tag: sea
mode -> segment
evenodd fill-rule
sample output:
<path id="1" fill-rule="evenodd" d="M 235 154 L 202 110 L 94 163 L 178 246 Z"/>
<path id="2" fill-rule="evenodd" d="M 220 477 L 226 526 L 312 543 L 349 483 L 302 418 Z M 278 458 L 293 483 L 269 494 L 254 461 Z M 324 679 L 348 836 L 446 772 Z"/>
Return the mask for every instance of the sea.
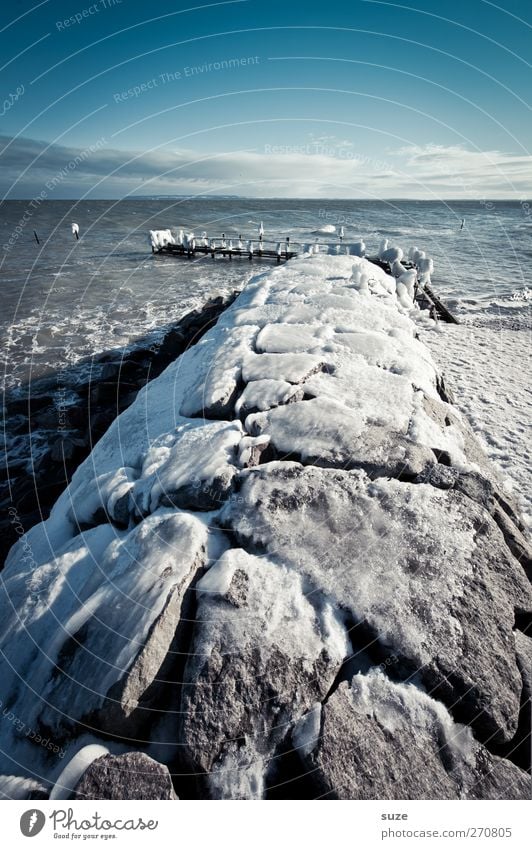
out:
<path id="1" fill-rule="evenodd" d="M 375 253 L 383 237 L 406 250 L 414 244 L 434 259 L 433 287 L 460 319 L 479 325 L 530 328 L 532 288 L 532 208 L 527 202 L 463 202 L 204 199 L 142 199 L 123 201 L 45 201 L 32 206 L 32 201 L 8 201 L 0 204 L 0 247 L 2 382 L 5 389 L 14 390 L 49 373 L 84 362 L 92 354 L 133 345 L 151 333 L 156 335 L 186 311 L 198 305 L 211 294 L 241 287 L 252 273 L 265 270 L 267 263 L 250 265 L 246 258 L 230 262 L 209 257 L 188 261 L 150 253 L 148 230 L 172 228 L 230 238 L 257 238 L 257 230 L 262 220 L 265 239 L 298 242 L 335 240 L 319 231 L 343 227 L 345 242 L 364 239 L 368 254 Z M 79 224 L 79 240 L 72 234 L 71 223 Z"/>

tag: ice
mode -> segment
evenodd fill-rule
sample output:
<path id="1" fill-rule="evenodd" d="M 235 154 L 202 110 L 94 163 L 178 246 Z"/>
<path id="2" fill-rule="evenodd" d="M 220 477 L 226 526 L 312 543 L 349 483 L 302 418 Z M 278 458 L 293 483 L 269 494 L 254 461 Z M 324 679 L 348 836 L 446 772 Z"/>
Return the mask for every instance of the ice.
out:
<path id="1" fill-rule="evenodd" d="M 64 800 L 69 799 L 72 792 L 75 788 L 82 776 L 94 760 L 105 755 L 109 754 L 109 750 L 105 745 L 93 743 L 84 746 L 72 757 L 58 777 L 51 791 L 50 796 L 50 800 Z"/>
<path id="2" fill-rule="evenodd" d="M 421 736 L 436 739 L 439 746 L 447 748 L 449 755 L 463 765 L 471 767 L 475 766 L 475 755 L 478 745 L 469 726 L 454 722 L 449 712 L 442 703 L 433 698 L 413 683 L 393 683 L 380 669 L 373 669 L 367 675 L 359 674 L 354 676 L 351 683 L 351 697 L 358 711 L 373 717 L 378 725 L 385 729 L 392 735 L 399 733 L 406 723 L 411 727 L 416 728 Z"/>
<path id="3" fill-rule="evenodd" d="M 292 733 L 292 741 L 295 749 L 297 749 L 299 754 L 303 756 L 308 755 L 314 750 L 318 742 L 320 734 L 321 718 L 321 703 L 317 702 L 306 715 L 302 717 L 296 725 Z"/>
<path id="4" fill-rule="evenodd" d="M 242 370 L 242 378 L 245 383 L 269 379 L 282 380 L 295 384 L 301 383 L 309 375 L 328 366 L 327 356 L 321 357 L 303 353 L 295 354 L 265 354 L 259 355 L 252 353 L 245 358 Z"/>
<path id="5" fill-rule="evenodd" d="M 217 422 L 211 423 L 191 422 L 180 426 L 173 432 L 155 440 L 148 451 L 139 477 L 132 487 L 131 496 L 141 516 L 156 511 L 161 504 L 171 504 L 184 488 L 210 487 L 215 478 L 225 477 L 229 482 L 235 470 L 236 449 L 243 435 L 240 422 Z"/>
<path id="6" fill-rule="evenodd" d="M 292 400 L 297 399 L 299 391 L 302 398 L 303 392 L 286 380 L 263 379 L 249 382 L 240 396 L 235 406 L 235 412 L 238 416 L 241 411 L 264 411 L 274 407 L 289 403 Z"/>
<path id="7" fill-rule="evenodd" d="M 32 794 L 39 794 L 44 790 L 43 786 L 36 781 L 32 779 L 23 778 L 15 776 L 0 776 L 0 799 L 7 800 L 24 800 L 36 797 Z"/>

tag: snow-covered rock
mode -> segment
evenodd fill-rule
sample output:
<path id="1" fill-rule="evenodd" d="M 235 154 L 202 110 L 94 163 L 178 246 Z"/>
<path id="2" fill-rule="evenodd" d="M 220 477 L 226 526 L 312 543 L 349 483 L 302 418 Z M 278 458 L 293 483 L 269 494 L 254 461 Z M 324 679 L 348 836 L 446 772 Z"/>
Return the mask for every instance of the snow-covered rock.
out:
<path id="1" fill-rule="evenodd" d="M 225 554 L 198 584 L 199 599 L 195 637 L 185 672 L 182 704 L 182 742 L 195 770 L 205 772 L 211 796 L 225 798 L 261 798 L 266 772 L 277 747 L 287 735 L 293 721 L 307 711 L 315 701 L 324 698 L 349 650 L 348 636 L 340 617 L 319 593 L 309 593 L 300 573 L 239 549 L 233 549 Z"/>
<path id="2" fill-rule="evenodd" d="M 527 643 L 513 629 L 526 630 L 532 611 L 531 589 L 524 567 L 528 551 L 516 513 L 465 420 L 452 405 L 442 377 L 417 331 L 427 321 L 412 300 L 416 272 L 402 272 L 398 280 L 364 258 L 312 253 L 253 278 L 212 329 L 139 392 L 134 404 L 118 417 L 75 474 L 47 520 L 31 529 L 11 550 L 0 591 L 0 675 L 4 713 L 0 727 L 0 770 L 15 792 L 17 778 L 53 787 L 62 775 L 69 788 L 78 780 L 87 734 L 92 748 L 118 737 L 126 750 L 141 750 L 191 778 L 190 792 L 217 798 L 257 798 L 265 795 L 276 763 L 277 783 L 292 732 L 305 758 L 316 758 L 316 777 L 336 795 L 424 794 L 434 778 L 445 794 L 479 798 L 523 793 L 522 774 L 510 760 L 524 753 L 523 681 Z M 462 749 L 454 747 L 452 771 L 424 763 L 421 753 L 460 722 L 469 726 Z M 393 760 L 392 741 L 370 725 L 372 705 L 381 717 L 385 700 L 402 740 L 393 787 L 382 766 Z M 365 747 L 356 776 L 345 752 L 338 751 L 342 722 L 375 736 L 375 745 Z M 410 749 L 419 777 L 415 788 L 403 769 Z M 327 755 L 314 745 L 322 726 L 328 729 Z M 345 782 L 335 775 L 345 761 Z M 508 756 L 496 761 L 494 747 Z"/>
<path id="3" fill-rule="evenodd" d="M 333 605 L 348 612 L 353 626 L 351 638 L 356 649 L 359 624 L 364 645 L 369 628 L 378 651 L 398 658 L 408 674 L 415 673 L 448 704 L 463 698 L 463 718 L 481 733 L 502 741 L 511 739 L 517 728 L 522 684 L 513 638 L 514 610 L 522 607 L 532 611 L 532 590 L 521 567 L 506 547 L 501 533 L 487 512 L 454 488 L 445 491 L 427 484 L 384 479 L 371 481 L 365 473 L 313 468 L 284 462 L 262 466 L 244 473 L 239 502 L 226 505 L 222 522 L 233 529 L 240 544 L 260 551 L 304 575 L 330 599 Z"/>
<path id="4" fill-rule="evenodd" d="M 380 670 L 356 675 L 349 684 L 343 681 L 321 709 L 319 727 L 309 733 L 307 716 L 295 728 L 294 743 L 308 770 L 312 772 L 324 798 L 359 799 L 525 799 L 530 795 L 530 776 L 510 762 L 493 755 L 474 739 L 470 728 L 455 722 L 446 708 L 414 684 L 394 683 Z M 309 717 L 315 723 L 315 713 Z"/>

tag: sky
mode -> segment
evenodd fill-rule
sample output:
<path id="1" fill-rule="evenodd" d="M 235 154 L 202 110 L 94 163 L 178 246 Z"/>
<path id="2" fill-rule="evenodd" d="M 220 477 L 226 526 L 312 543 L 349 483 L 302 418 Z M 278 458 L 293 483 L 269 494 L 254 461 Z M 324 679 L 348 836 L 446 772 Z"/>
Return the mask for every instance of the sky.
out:
<path id="1" fill-rule="evenodd" d="M 38 0 L 11 0 L 0 11 L 0 191 L 3 198 L 122 198 L 151 195 L 236 195 L 254 197 L 469 199 L 524 199 L 532 197 L 532 4 L 527 0 L 446 0 L 405 0 L 404 4 L 371 0 L 307 0 L 230 0 L 216 3 L 124 0 Z"/>

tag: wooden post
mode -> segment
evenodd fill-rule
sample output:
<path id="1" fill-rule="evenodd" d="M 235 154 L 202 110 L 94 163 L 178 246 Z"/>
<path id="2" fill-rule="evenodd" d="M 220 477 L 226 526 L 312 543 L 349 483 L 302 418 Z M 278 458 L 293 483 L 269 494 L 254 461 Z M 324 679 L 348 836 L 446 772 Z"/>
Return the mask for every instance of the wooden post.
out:
<path id="1" fill-rule="evenodd" d="M 33 231 L 36 242 L 38 245 L 40 244 L 38 236 L 35 230 Z"/>

